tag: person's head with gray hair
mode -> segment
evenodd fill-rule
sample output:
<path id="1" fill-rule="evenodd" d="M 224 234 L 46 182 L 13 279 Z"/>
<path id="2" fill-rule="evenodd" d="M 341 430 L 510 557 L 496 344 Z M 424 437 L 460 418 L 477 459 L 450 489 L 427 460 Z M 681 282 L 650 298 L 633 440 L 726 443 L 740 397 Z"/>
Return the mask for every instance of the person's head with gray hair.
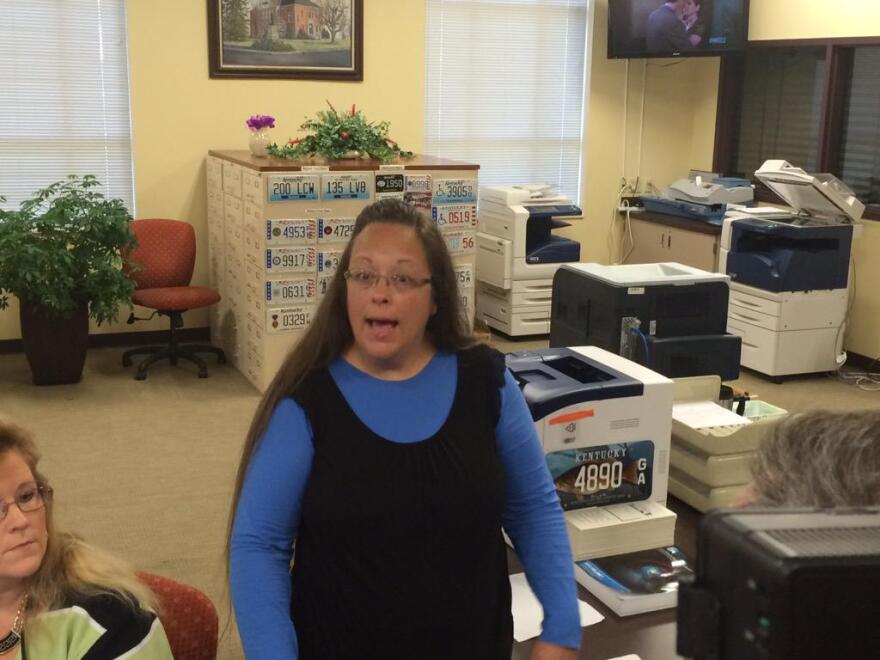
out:
<path id="1" fill-rule="evenodd" d="M 880 505 L 880 410 L 864 410 L 851 412 L 818 411 L 793 415 L 776 426 L 759 448 L 753 467 L 752 502 L 757 505 L 823 507 Z"/>

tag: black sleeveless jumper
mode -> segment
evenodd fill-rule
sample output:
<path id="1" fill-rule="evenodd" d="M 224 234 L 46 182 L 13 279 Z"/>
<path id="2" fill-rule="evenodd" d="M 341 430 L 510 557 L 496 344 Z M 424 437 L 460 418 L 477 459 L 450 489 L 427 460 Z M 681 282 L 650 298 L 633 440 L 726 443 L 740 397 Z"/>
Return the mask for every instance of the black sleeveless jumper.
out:
<path id="1" fill-rule="evenodd" d="M 312 373 L 292 395 L 306 413 L 312 428 L 315 453 L 310 478 L 305 491 L 293 565 L 291 616 L 295 626 L 301 660 L 389 659 L 393 660 L 510 660 L 512 644 L 512 625 L 506 553 L 500 526 L 505 496 L 504 471 L 496 449 L 494 429 L 499 413 L 505 363 L 501 354 L 482 345 L 457 353 L 457 386 L 449 416 L 434 436 L 411 444 L 396 443 L 375 434 L 354 414 L 326 368 Z"/>

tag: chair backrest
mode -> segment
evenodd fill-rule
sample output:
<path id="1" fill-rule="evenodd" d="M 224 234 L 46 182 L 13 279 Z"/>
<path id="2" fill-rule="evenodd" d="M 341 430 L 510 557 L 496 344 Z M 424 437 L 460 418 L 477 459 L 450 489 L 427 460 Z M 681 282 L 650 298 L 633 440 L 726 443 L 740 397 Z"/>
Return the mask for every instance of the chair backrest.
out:
<path id="1" fill-rule="evenodd" d="M 191 224 L 182 221 L 167 219 L 143 219 L 132 221 L 131 226 L 139 244 L 126 255 L 126 261 L 137 266 L 131 274 L 137 289 L 189 286 L 194 268 L 196 250 L 195 233 Z"/>
<path id="2" fill-rule="evenodd" d="M 193 587 L 156 574 L 139 572 L 138 577 L 156 594 L 161 612 L 160 619 L 167 634 L 174 660 L 215 660 L 217 655 L 219 623 L 218 615 L 215 607 L 205 594 Z"/>

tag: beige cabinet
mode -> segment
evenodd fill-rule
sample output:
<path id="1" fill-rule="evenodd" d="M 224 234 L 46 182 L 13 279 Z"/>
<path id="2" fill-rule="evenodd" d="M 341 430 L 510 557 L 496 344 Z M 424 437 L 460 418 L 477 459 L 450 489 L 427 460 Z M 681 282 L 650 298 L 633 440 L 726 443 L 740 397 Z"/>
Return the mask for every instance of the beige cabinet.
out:
<path id="1" fill-rule="evenodd" d="M 624 262 L 628 264 L 670 262 L 677 262 L 711 272 L 715 272 L 717 268 L 717 255 L 720 235 L 691 230 L 633 216 L 629 219 L 633 244 L 630 251 L 628 236 L 625 237 L 628 254 Z"/>
<path id="2" fill-rule="evenodd" d="M 291 161 L 254 157 L 244 151 L 211 151 L 206 162 L 209 266 L 209 283 L 221 293 L 221 301 L 210 310 L 211 341 L 224 349 L 228 360 L 260 390 L 267 388 L 289 350 L 301 339 L 322 299 L 354 227 L 355 217 L 365 205 L 384 197 L 399 197 L 423 208 L 436 221 L 452 256 L 462 301 L 469 318 L 473 318 L 477 180 L 478 166 L 420 155 L 392 165 L 369 160 L 311 161 L 305 167 Z"/>

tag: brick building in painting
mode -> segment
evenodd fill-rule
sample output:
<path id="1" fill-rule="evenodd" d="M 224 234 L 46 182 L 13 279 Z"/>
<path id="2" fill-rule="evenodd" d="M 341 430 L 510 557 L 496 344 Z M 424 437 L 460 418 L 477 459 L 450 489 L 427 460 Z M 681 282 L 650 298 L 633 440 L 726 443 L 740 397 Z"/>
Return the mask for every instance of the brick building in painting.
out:
<path id="1" fill-rule="evenodd" d="M 319 38 L 321 34 L 320 22 L 321 18 L 321 9 L 316 3 L 309 0 L 269 0 L 253 8 L 250 13 L 250 37 L 256 39 L 263 38 L 267 33 L 274 38 Z"/>

